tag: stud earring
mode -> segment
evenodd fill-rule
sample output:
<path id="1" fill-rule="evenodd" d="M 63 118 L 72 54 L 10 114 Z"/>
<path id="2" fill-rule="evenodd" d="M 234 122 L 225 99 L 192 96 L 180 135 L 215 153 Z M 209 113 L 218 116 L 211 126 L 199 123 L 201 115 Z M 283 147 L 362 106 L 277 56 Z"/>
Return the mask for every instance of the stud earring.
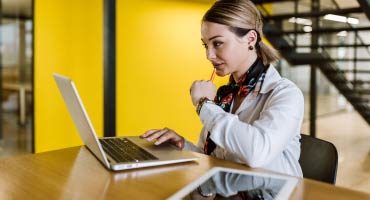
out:
<path id="1" fill-rule="evenodd" d="M 254 49 L 253 46 L 249 46 L 248 48 L 249 50 L 253 50 Z"/>

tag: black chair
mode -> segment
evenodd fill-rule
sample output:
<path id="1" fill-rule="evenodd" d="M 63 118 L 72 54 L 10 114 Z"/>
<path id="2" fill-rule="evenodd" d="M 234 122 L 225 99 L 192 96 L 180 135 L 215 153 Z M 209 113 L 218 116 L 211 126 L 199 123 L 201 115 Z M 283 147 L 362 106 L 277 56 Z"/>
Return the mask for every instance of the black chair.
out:
<path id="1" fill-rule="evenodd" d="M 336 147 L 332 143 L 316 138 L 307 135 L 301 134 L 301 154 L 299 160 L 303 173 L 303 177 L 333 184 L 335 184 L 337 171 L 338 161 L 338 155 Z"/>

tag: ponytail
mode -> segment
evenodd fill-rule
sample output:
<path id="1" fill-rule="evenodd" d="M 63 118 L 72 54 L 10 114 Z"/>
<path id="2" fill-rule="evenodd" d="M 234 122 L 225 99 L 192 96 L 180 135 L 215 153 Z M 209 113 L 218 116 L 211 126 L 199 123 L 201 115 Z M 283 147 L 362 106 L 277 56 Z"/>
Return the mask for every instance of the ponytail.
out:
<path id="1" fill-rule="evenodd" d="M 272 47 L 271 47 L 267 45 L 262 41 L 260 41 L 260 42 L 256 44 L 256 50 L 257 54 L 262 60 L 264 65 L 271 64 L 272 64 L 278 61 L 280 57 L 280 56 L 277 50 Z"/>

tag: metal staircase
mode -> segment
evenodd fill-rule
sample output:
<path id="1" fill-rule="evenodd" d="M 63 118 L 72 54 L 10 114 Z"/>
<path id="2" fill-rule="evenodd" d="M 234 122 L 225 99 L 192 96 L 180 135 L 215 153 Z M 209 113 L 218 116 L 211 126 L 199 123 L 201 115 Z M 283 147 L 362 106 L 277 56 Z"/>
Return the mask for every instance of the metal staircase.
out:
<path id="1" fill-rule="evenodd" d="M 363 33 L 370 32 L 370 26 L 355 26 L 348 23 L 341 23 L 345 26 L 336 27 L 331 26 L 322 22 L 323 17 L 330 14 L 345 16 L 347 20 L 353 15 L 357 16 L 362 14 L 369 22 L 370 16 L 370 2 L 367 0 L 358 0 L 358 5 L 354 7 L 341 8 L 335 0 L 329 0 L 325 3 L 330 3 L 333 8 L 324 8 L 320 7 L 320 0 L 282 0 L 278 1 L 268 0 L 254 0 L 264 17 L 264 32 L 265 36 L 274 47 L 279 50 L 282 56 L 292 65 L 316 65 L 327 78 L 352 105 L 370 126 L 370 42 L 366 43 L 365 38 Z M 341 33 L 351 33 L 353 36 L 353 43 L 331 44 L 318 39 L 324 35 L 331 35 Z M 288 13 L 272 15 L 267 7 L 271 7 L 271 4 L 279 4 L 289 2 L 294 8 L 292 13 Z M 310 19 L 311 23 L 311 30 L 302 30 L 303 26 L 296 23 L 289 29 L 284 26 L 289 19 Z M 337 53 L 339 48 L 346 48 L 347 52 L 351 51 L 353 55 L 340 58 L 333 56 L 333 51 Z M 304 34 L 309 34 L 311 39 L 310 44 L 300 45 L 296 38 Z M 300 2 L 312 7 L 308 12 L 297 12 Z M 309 48 L 309 52 L 298 51 L 299 48 Z M 344 68 L 340 63 L 343 62 L 347 63 Z M 331 36 L 326 36 L 329 41 Z"/>

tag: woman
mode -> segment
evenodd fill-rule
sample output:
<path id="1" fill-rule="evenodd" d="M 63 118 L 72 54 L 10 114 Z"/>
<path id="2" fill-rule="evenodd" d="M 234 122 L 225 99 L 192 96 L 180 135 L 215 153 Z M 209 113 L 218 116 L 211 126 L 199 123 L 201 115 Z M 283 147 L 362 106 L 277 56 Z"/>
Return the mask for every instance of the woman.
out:
<path id="1" fill-rule="evenodd" d="M 302 172 L 298 161 L 300 154 L 300 130 L 304 112 L 304 102 L 302 93 L 292 82 L 281 77 L 271 63 L 277 62 L 278 56 L 277 52 L 264 44 L 261 40 L 263 26 L 261 16 L 255 5 L 250 0 L 219 0 L 206 13 L 202 20 L 201 35 L 207 54 L 207 58 L 213 65 L 218 76 L 225 76 L 230 75 L 230 80 L 228 84 L 219 88 L 216 93 L 216 86 L 210 81 L 195 81 L 191 87 L 191 98 L 203 125 L 198 144 L 194 145 L 169 128 L 148 130 L 141 137 L 150 141 L 155 140 L 157 145 L 167 141 L 172 143 L 179 148 L 202 152 L 218 158 L 245 164 L 251 167 L 258 167 L 295 176 L 302 177 Z"/>

